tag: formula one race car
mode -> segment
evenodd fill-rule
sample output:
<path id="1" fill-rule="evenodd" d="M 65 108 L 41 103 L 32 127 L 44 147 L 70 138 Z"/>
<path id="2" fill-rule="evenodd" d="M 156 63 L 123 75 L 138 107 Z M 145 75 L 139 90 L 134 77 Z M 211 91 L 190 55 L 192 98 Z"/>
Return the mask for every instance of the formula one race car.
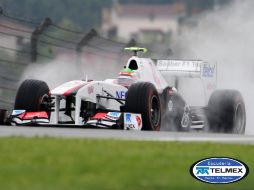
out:
<path id="1" fill-rule="evenodd" d="M 107 79 L 103 81 L 90 81 L 76 80 L 65 83 L 51 90 L 45 82 L 37 80 L 25 80 L 19 88 L 16 97 L 14 109 L 10 115 L 6 118 L 6 114 L 2 112 L 1 122 L 9 123 L 13 125 L 65 125 L 85 127 L 122 129 L 135 130 L 159 130 L 164 127 L 171 130 L 184 131 L 188 131 L 195 129 L 214 132 L 235 133 L 244 133 L 246 118 L 244 101 L 239 91 L 233 90 L 215 90 L 216 86 L 216 82 L 217 68 L 216 64 L 210 64 L 199 60 L 195 61 L 177 60 L 153 60 L 149 58 L 139 58 L 137 53 L 141 51 L 146 52 L 145 48 L 132 47 L 126 49 L 134 53 L 116 79 Z M 180 77 L 197 77 L 201 79 L 204 87 L 207 94 L 211 95 L 207 105 L 203 107 L 192 107 L 187 104 L 175 87 L 168 85 L 166 78 L 173 76 Z"/>

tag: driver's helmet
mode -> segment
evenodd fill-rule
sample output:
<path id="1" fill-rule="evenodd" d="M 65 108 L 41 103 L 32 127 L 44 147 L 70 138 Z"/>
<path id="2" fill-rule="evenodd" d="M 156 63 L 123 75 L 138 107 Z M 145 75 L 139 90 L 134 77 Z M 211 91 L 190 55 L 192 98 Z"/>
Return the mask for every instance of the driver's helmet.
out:
<path id="1" fill-rule="evenodd" d="M 124 86 L 128 88 L 129 86 L 137 81 L 136 79 L 136 75 L 135 71 L 129 68 L 124 68 L 126 69 L 121 70 L 117 79 L 117 84 Z"/>

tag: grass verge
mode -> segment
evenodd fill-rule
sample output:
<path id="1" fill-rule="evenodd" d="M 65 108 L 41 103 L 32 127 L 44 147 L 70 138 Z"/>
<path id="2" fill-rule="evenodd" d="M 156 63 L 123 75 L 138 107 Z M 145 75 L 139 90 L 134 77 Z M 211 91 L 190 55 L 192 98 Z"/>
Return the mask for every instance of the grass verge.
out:
<path id="1" fill-rule="evenodd" d="M 254 188 L 254 176 L 252 172 L 254 167 L 254 145 L 248 145 L 219 144 L 205 143 L 158 142 L 137 141 L 98 140 L 78 139 L 42 138 L 30 138 L 14 137 L 12 138 L 0 138 L 0 189 L 7 190 L 11 189 L 38 190 L 51 190 L 87 189 L 91 190 L 96 189 L 120 190 L 124 189 L 129 190 L 149 189 L 200 190 L 211 190 L 215 189 L 232 190 L 249 190 Z M 246 163 L 250 169 L 250 173 L 248 177 L 236 183 L 224 185 L 215 185 L 203 183 L 196 180 L 189 174 L 189 168 L 194 162 L 203 158 L 212 156 L 226 156 L 238 159 Z"/>

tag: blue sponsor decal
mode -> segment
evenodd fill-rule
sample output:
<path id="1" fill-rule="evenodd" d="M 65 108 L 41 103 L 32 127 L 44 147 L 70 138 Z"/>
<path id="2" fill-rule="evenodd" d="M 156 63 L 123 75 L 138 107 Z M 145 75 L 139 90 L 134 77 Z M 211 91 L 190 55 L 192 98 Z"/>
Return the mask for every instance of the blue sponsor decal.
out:
<path id="1" fill-rule="evenodd" d="M 125 122 L 127 123 L 131 123 L 132 122 L 131 119 L 131 114 L 130 113 L 126 113 L 125 116 Z"/>
<path id="2" fill-rule="evenodd" d="M 121 114 L 120 112 L 109 112 L 108 111 L 107 116 L 114 118 L 118 118 L 122 115 Z"/>
<path id="3" fill-rule="evenodd" d="M 198 161 L 191 166 L 190 171 L 191 175 L 198 180 L 202 181 L 203 182 L 215 184 L 226 184 L 235 182 L 240 180 L 244 178 L 248 175 L 249 171 L 249 169 L 247 165 L 241 161 L 232 158 L 224 157 L 212 158 L 214 157 L 210 158 L 206 158 L 199 161 Z"/>
<path id="4" fill-rule="evenodd" d="M 27 111 L 25 110 L 13 110 L 11 115 L 19 115 Z"/>
<path id="5" fill-rule="evenodd" d="M 124 91 L 116 91 L 116 98 L 123 99 L 127 98 L 126 97 L 126 94 L 128 94 Z"/>
<path id="6" fill-rule="evenodd" d="M 214 76 L 215 72 L 215 66 L 216 65 L 212 66 L 208 64 L 204 64 L 203 69 L 203 75 L 202 73 L 203 77 L 207 77 L 212 78 Z"/>

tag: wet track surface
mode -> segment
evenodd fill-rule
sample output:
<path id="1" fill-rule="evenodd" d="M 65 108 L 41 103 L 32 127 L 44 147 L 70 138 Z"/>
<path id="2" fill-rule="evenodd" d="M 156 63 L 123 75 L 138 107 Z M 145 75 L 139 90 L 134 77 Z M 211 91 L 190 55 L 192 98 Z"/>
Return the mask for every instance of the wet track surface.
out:
<path id="1" fill-rule="evenodd" d="M 152 131 L 127 131 L 121 130 L 99 129 L 92 129 L 70 128 L 66 128 L 44 127 L 28 127 L 0 126 L 0 137 L 11 137 L 15 136 L 34 137 L 50 137 L 73 138 L 82 138 L 105 139 L 133 140 L 164 141 L 170 141 L 193 142 L 214 142 L 233 143 L 250 144 L 254 144 L 254 135 L 243 135 L 221 134 L 211 134 L 199 132 L 184 133 L 182 132 L 174 132 L 162 131 L 158 132 Z"/>

